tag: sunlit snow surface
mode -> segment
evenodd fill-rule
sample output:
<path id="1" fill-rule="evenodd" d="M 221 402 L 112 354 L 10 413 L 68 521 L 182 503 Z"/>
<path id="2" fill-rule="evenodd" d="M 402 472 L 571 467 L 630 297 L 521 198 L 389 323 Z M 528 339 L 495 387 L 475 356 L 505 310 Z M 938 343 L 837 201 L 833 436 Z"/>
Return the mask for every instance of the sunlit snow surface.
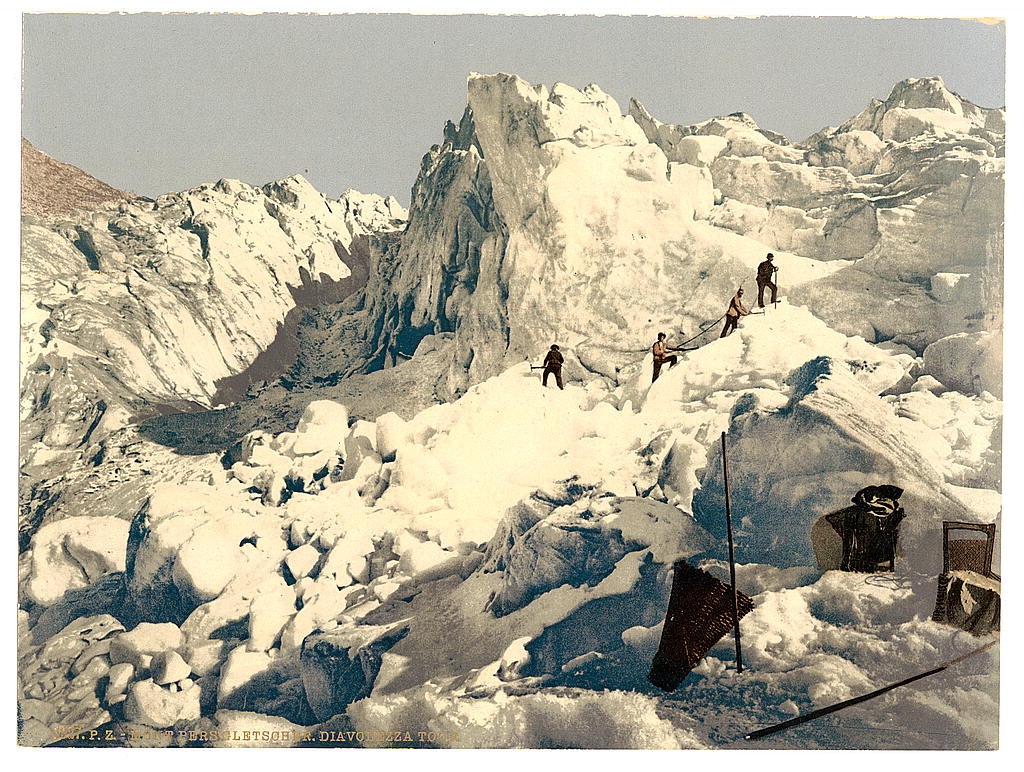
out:
<path id="1" fill-rule="evenodd" d="M 458 747 L 748 747 L 743 734 L 924 671 L 988 641 L 930 621 L 941 561 L 941 521 L 991 522 L 1000 516 L 1000 323 L 988 294 L 1001 276 L 1002 111 L 980 109 L 948 92 L 938 79 L 906 80 L 858 116 L 795 147 L 740 113 L 690 127 L 660 124 L 635 102 L 628 117 L 600 88 L 534 87 L 513 76 L 470 76 L 468 113 L 424 159 L 405 230 L 375 255 L 359 302 L 318 312 L 302 331 L 298 376 L 232 408 L 147 423 L 142 436 L 186 454 L 177 456 L 134 435 L 124 409 L 96 424 L 90 402 L 109 383 L 63 379 L 52 365 L 30 371 L 23 400 L 38 426 L 31 457 L 68 475 L 30 492 L 52 519 L 38 527 L 20 565 L 24 640 L 60 652 L 60 630 L 78 617 L 130 609 L 150 622 L 171 623 L 204 694 L 207 728 L 422 729 L 435 734 L 428 744 Z M 30 223 L 33 288 L 24 350 L 107 370 L 106 350 L 116 353 L 132 398 L 189 398 L 207 405 L 215 377 L 243 368 L 273 337 L 301 269 L 341 280 L 351 272 L 336 246 L 405 219 L 393 200 L 353 193 L 329 203 L 298 176 L 259 190 L 227 180 L 88 227 L 123 236 L 95 253 L 113 265 L 148 260 L 161 211 L 190 206 L 217 250 L 209 261 L 190 230 L 164 242 L 191 259 L 153 263 L 149 284 L 93 268 L 59 232 Z M 753 745 L 786 748 L 991 748 L 998 742 L 998 648 L 936 676 Z M 721 433 L 726 432 L 739 587 L 756 605 L 741 622 L 744 670 L 738 674 L 732 639 L 725 637 L 672 695 L 648 684 L 676 558 L 727 579 Z M 818 570 L 812 538 L 817 522 L 869 484 L 898 484 L 906 511 L 894 573 L 870 576 Z M 781 298 L 721 340 L 715 320 L 741 283 L 754 306 L 753 271 L 770 247 L 780 266 Z M 42 315 L 49 294 L 105 320 L 114 290 L 167 310 L 166 317 L 86 336 L 74 313 Z M 652 384 L 650 345 L 659 330 L 698 346 Z M 542 388 L 536 364 L 555 340 L 566 354 L 566 389 Z M 342 673 L 302 652 L 316 641 L 341 660 L 361 646 L 362 660 Z M 62 468 L 79 437 L 63 425 L 97 433 L 80 468 Z M 229 307 L 230 329 L 193 336 L 194 323 Z M 66 263 L 85 277 L 74 291 L 49 277 Z M 253 281 L 275 313 L 249 319 Z M 68 510 L 128 518 L 141 502 L 131 526 L 115 517 L 59 519 Z M 119 252 L 136 230 L 143 242 L 138 255 Z"/>
<path id="2" fill-rule="evenodd" d="M 929 621 L 935 597 L 935 541 L 926 537 L 946 519 L 989 519 L 997 492 L 962 486 L 966 475 L 983 473 L 997 399 L 905 390 L 900 397 L 878 396 L 909 377 L 915 359 L 831 331 L 805 309 L 783 304 L 746 319 L 730 338 L 713 340 L 651 385 L 649 357 L 635 381 L 613 390 L 599 384 L 544 389 L 525 363 L 476 386 L 455 402 L 428 408 L 407 422 L 393 415 L 355 423 L 346 436 L 324 421 L 341 407 L 324 401 L 310 405 L 296 432 L 278 435 L 211 486 L 160 490 L 149 506 L 150 531 L 136 561 L 132 585 L 149 594 L 167 580 L 158 566 L 173 564 L 172 580 L 195 606 L 181 630 L 202 637 L 239 602 L 249 614 L 248 635 L 221 671 L 221 688 L 297 657 L 303 637 L 318 628 L 335 632 L 367 625 L 407 625 L 408 633 L 384 653 L 371 695 L 349 706 L 347 715 L 356 729 L 377 730 L 384 717 L 459 737 L 459 747 L 739 747 L 747 731 L 902 679 L 979 645 L 980 640 Z M 990 747 L 995 741 L 997 653 L 989 652 L 943 674 L 854 709 L 761 742 L 769 747 Z M 756 609 L 741 622 L 745 672 L 736 674 L 731 637 L 723 640 L 674 694 L 662 694 L 645 680 L 659 638 L 674 558 L 685 557 L 726 579 L 720 511 L 713 506 L 720 432 L 738 449 L 731 461 L 740 589 L 754 597 Z M 817 571 L 810 548 L 810 528 L 820 515 L 845 505 L 857 488 L 870 482 L 902 484 L 908 488 L 906 534 L 895 575 L 870 576 Z M 875 479 L 837 456 L 805 486 L 799 480 L 820 452 L 783 458 L 771 443 L 758 455 L 759 426 L 789 431 L 794 421 L 808 442 L 836 435 L 835 453 L 887 467 L 896 440 L 921 447 L 915 466 Z M 339 450 L 358 468 L 272 506 L 251 491 L 276 485 L 301 462 Z M 859 436 L 839 413 L 851 391 L 872 424 Z M 759 512 L 753 485 L 772 469 L 773 496 L 789 496 Z M 949 405 L 923 421 L 909 412 L 919 397 Z M 318 573 L 290 587 L 295 566 L 319 561 Z M 763 535 L 781 527 L 786 551 Z M 289 572 L 276 576 L 273 567 L 288 562 Z"/>

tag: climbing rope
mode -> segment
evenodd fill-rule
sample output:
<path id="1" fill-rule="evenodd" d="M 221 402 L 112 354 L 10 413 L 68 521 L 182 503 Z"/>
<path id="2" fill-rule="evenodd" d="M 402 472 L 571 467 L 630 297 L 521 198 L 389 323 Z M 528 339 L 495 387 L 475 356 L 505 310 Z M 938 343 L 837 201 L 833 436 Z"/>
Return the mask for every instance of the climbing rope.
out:
<path id="1" fill-rule="evenodd" d="M 913 578 L 908 575 L 882 574 L 869 574 L 864 580 L 865 584 L 892 590 L 894 591 L 908 589 L 913 586 Z"/>
<path id="2" fill-rule="evenodd" d="M 727 314 L 725 313 L 716 320 L 709 322 L 704 322 L 698 325 L 701 332 L 682 342 L 679 346 L 683 346 L 687 343 L 692 341 L 708 332 L 724 319 Z"/>
<path id="3" fill-rule="evenodd" d="M 726 317 L 725 313 L 716 320 L 703 322 L 698 325 L 700 332 L 684 341 L 677 347 L 672 348 L 679 348 L 707 333 Z M 623 351 L 623 353 L 646 353 L 651 349 L 646 348 L 640 349 Z"/>

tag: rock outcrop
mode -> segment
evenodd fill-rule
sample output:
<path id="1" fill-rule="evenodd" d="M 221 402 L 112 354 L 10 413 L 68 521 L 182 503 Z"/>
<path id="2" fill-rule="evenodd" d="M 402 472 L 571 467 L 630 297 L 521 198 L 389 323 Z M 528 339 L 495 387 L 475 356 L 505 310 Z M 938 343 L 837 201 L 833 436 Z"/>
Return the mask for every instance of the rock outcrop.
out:
<path id="1" fill-rule="evenodd" d="M 37 149 L 24 137 L 21 142 L 21 208 L 23 213 L 38 218 L 51 220 L 93 210 L 107 203 L 131 199 L 136 197 L 114 188 L 76 167 L 59 161 Z"/>

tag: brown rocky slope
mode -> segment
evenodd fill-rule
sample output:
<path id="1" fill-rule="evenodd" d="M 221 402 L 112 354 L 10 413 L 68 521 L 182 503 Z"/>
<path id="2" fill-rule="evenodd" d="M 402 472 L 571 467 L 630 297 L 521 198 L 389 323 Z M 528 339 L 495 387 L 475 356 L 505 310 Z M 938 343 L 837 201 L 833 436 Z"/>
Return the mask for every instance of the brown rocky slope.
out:
<path id="1" fill-rule="evenodd" d="M 107 201 L 132 198 L 129 194 L 112 187 L 74 166 L 56 160 L 36 148 L 22 137 L 22 213 L 44 218 L 66 216 L 78 210 L 90 210 Z"/>

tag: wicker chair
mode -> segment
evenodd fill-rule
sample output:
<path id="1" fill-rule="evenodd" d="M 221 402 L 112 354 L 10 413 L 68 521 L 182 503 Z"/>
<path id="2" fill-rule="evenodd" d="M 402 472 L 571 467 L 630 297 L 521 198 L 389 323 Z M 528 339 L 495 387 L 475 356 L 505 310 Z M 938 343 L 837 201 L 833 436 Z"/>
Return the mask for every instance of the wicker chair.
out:
<path id="1" fill-rule="evenodd" d="M 994 523 L 983 524 L 958 521 L 943 521 L 943 571 L 938 580 L 936 606 L 932 617 L 933 621 L 951 624 L 976 634 L 985 634 L 999 629 L 1000 603 L 1000 577 L 992 571 L 996 527 Z M 983 533 L 984 538 L 954 538 L 952 533 L 970 531 Z M 951 585 L 955 585 L 959 593 L 950 594 Z M 966 607 L 963 602 L 965 593 L 969 594 Z"/>

